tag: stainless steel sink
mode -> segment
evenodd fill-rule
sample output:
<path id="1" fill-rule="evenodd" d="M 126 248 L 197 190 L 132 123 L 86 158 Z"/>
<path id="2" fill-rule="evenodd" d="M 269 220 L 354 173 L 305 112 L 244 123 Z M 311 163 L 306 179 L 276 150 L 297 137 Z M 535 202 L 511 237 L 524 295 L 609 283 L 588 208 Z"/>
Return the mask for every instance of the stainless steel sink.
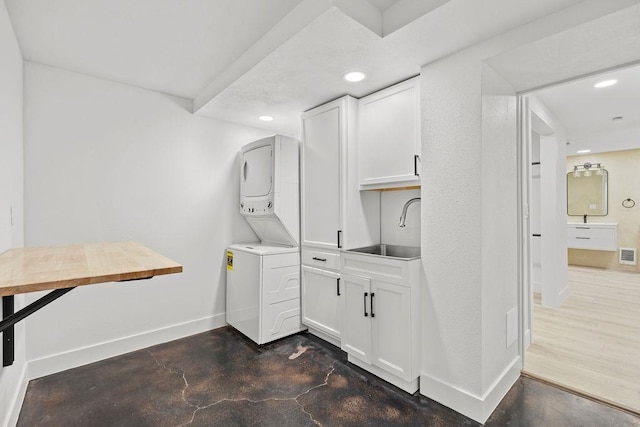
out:
<path id="1" fill-rule="evenodd" d="M 346 251 L 350 252 L 354 252 L 387 257 L 406 259 L 408 260 L 420 258 L 421 254 L 419 247 L 415 247 L 395 245 L 379 244 L 360 248 L 350 249 Z"/>

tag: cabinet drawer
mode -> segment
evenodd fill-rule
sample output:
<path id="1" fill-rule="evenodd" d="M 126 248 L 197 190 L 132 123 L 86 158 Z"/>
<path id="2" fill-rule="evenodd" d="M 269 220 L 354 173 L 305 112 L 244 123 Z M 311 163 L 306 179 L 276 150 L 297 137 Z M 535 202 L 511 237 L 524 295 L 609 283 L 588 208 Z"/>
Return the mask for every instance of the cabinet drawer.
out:
<path id="1" fill-rule="evenodd" d="M 318 268 L 338 271 L 340 268 L 340 253 L 336 252 L 329 252 L 314 250 L 304 249 L 303 247 L 301 256 L 302 264 Z"/>
<path id="2" fill-rule="evenodd" d="M 584 227 L 568 227 L 568 237 L 573 238 L 577 237 L 590 238 L 611 238 L 615 232 L 615 229 L 595 228 L 586 226 Z"/>
<path id="3" fill-rule="evenodd" d="M 614 225 L 604 225 L 600 224 L 588 225 L 568 225 L 568 248 L 610 251 L 617 251 L 617 227 Z"/>

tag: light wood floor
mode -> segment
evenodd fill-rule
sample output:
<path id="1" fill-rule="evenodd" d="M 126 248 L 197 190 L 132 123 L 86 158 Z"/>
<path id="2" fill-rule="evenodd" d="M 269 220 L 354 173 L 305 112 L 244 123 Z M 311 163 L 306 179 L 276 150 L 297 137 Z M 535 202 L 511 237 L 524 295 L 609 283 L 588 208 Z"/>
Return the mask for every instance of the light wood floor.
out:
<path id="1" fill-rule="evenodd" d="M 525 373 L 613 404 L 640 414 L 640 274 L 569 266 L 569 296 L 559 309 L 541 307 L 539 294 L 534 295 L 533 320 L 533 334 L 534 342 L 527 351 L 525 357 Z"/>

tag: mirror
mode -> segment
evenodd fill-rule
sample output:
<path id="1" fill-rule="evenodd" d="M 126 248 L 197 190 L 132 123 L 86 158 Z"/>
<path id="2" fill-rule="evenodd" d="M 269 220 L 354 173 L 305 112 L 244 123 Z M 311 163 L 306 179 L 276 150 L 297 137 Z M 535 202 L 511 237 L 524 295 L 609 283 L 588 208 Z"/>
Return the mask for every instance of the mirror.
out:
<path id="1" fill-rule="evenodd" d="M 584 169 L 589 173 L 585 176 L 585 171 L 580 171 L 576 166 L 573 172 L 567 173 L 567 214 L 571 216 L 606 216 L 608 213 L 608 170 L 601 168 L 594 168 L 596 171 L 590 171 L 588 167 Z M 584 165 L 592 166 L 588 163 Z M 578 173 L 574 172 L 578 170 Z"/>

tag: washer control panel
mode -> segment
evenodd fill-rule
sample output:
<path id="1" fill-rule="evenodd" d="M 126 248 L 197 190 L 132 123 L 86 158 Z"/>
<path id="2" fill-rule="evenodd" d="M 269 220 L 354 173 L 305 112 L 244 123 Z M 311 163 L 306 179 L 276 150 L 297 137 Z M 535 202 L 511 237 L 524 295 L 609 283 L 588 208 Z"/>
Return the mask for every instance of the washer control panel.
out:
<path id="1" fill-rule="evenodd" d="M 253 202 L 241 201 L 240 206 L 240 210 L 241 214 L 246 215 L 262 215 L 269 214 L 273 213 L 273 200 L 264 200 L 262 201 L 257 201 Z"/>

